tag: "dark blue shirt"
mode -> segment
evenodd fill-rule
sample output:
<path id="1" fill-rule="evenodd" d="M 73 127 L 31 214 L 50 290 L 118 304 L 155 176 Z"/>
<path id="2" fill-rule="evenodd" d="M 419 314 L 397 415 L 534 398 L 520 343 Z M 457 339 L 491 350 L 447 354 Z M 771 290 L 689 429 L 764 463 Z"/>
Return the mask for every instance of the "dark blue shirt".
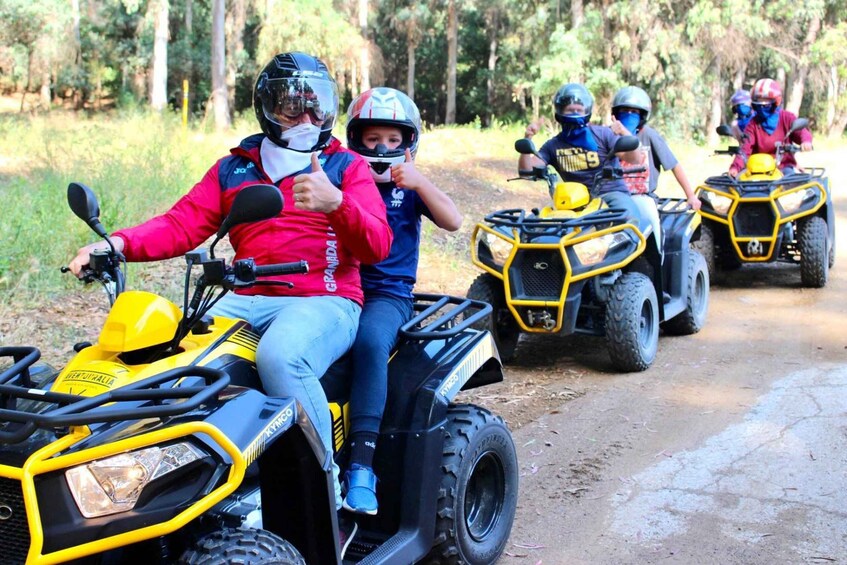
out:
<path id="1" fill-rule="evenodd" d="M 383 294 L 403 298 L 411 298 L 415 282 L 418 263 L 421 226 L 421 215 L 432 219 L 431 213 L 416 191 L 400 188 L 393 183 L 378 183 L 377 185 L 386 207 L 388 223 L 393 232 L 394 237 L 388 257 L 376 265 L 361 265 L 361 279 L 366 298 L 370 294 Z"/>
<path id="2" fill-rule="evenodd" d="M 581 183 L 591 189 L 594 183 L 595 174 L 605 165 L 620 167 L 620 161 L 612 151 L 617 136 L 609 127 L 589 124 L 588 127 L 595 138 L 598 148 L 595 152 L 568 144 L 561 133 L 547 141 L 538 152 L 544 161 L 555 168 L 563 181 Z M 610 192 L 628 192 L 625 182 L 620 180 L 602 181 L 598 188 L 598 193 L 602 194 Z"/>

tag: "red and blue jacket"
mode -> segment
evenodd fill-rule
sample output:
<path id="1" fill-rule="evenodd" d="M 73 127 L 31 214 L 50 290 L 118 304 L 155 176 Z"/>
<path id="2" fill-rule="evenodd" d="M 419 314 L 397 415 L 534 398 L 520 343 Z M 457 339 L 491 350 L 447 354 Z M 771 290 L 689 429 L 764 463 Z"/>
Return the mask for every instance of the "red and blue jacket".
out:
<path id="1" fill-rule="evenodd" d="M 240 294 L 283 296 L 341 296 L 363 304 L 359 270 L 360 263 L 373 264 L 387 258 L 391 247 L 392 233 L 386 219 L 386 209 L 365 161 L 357 154 L 342 147 L 337 139 L 333 138 L 319 156 L 322 167 L 330 181 L 343 192 L 343 200 L 338 209 L 329 214 L 299 210 L 294 205 L 292 186 L 295 175 L 310 172 L 310 167 L 284 178 L 277 184 L 284 199 L 283 209 L 277 217 L 259 222 L 235 225 L 228 234 L 237 259 L 252 257 L 258 265 L 306 260 L 309 265 L 309 273 L 277 278 L 294 283 L 294 288 L 279 285 L 257 286 L 236 291 Z M 246 186 L 257 183 L 274 184 L 262 169 L 259 149 L 265 135 L 257 134 L 245 139 L 225 157 L 219 160 L 194 187 L 166 212 L 134 227 L 114 232 L 125 241 L 124 253 L 128 261 L 151 261 L 177 257 L 199 246 L 215 233 L 230 210 L 235 195 Z"/>
<path id="2" fill-rule="evenodd" d="M 748 123 L 744 131 L 745 138 L 741 145 L 740 154 L 735 157 L 732 166 L 740 171 L 744 168 L 747 158 L 753 154 L 760 153 L 775 155 L 776 151 L 776 143 L 784 140 L 796 116 L 792 113 L 785 110 L 780 110 L 777 126 L 772 134 L 768 134 L 755 118 Z M 794 132 L 787 140 L 798 145 L 806 142 L 812 143 L 812 134 L 805 128 Z M 781 163 L 777 163 L 778 168 L 782 169 L 786 167 L 796 168 L 797 163 L 793 153 L 785 152 L 782 156 Z"/>

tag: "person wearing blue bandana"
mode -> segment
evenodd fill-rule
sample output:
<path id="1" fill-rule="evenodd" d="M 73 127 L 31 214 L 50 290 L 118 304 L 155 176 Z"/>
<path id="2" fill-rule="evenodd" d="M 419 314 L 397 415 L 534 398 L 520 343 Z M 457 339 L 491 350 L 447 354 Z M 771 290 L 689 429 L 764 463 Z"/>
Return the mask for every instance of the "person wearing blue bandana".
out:
<path id="1" fill-rule="evenodd" d="M 617 137 L 610 127 L 590 124 L 594 98 L 583 84 L 570 83 L 561 87 L 554 96 L 553 100 L 555 120 L 561 125 L 561 132 L 544 143 L 538 152 L 542 159 L 532 155 L 520 155 L 518 165 L 519 171 L 530 170 L 534 167 L 553 166 L 563 181 L 580 183 L 592 188 L 595 175 L 605 165 L 620 167 L 620 159 L 635 165 L 641 157 L 637 150 L 615 154 L 613 148 Z M 604 181 L 598 188 L 599 195 L 609 206 L 626 210 L 628 219 L 638 223 L 640 215 L 623 180 Z M 528 125 L 525 131 L 525 137 L 530 140 L 539 130 L 539 123 L 533 122 Z"/>
<path id="2" fill-rule="evenodd" d="M 731 126 L 734 137 L 741 143 L 743 140 L 743 133 L 747 125 L 753 118 L 756 115 L 752 108 L 752 100 L 749 90 L 739 89 L 734 93 L 730 99 L 731 110 L 734 116 Z"/>
<path id="3" fill-rule="evenodd" d="M 782 88 L 775 80 L 765 78 L 757 80 L 751 92 L 751 104 L 755 114 L 744 130 L 744 135 L 739 153 L 732 162 L 729 171 L 730 176 L 736 177 L 744 167 L 749 156 L 757 153 L 776 154 L 777 144 L 787 142 L 799 144 L 802 151 L 812 150 L 812 136 L 808 129 L 804 128 L 787 135 L 797 115 L 782 108 Z M 792 152 L 784 152 L 777 166 L 786 175 L 793 173 L 798 165 Z"/>
<path id="4" fill-rule="evenodd" d="M 694 192 L 681 165 L 676 158 L 661 134 L 646 124 L 650 117 L 652 109 L 652 103 L 648 94 L 642 89 L 636 86 L 627 86 L 620 89 L 615 95 L 612 101 L 612 131 L 619 135 L 636 135 L 641 143 L 640 150 L 642 157 L 638 164 L 647 168 L 644 172 L 626 174 L 624 180 L 642 216 L 649 220 L 655 234 L 658 247 L 662 247 L 659 216 L 656 204 L 656 192 L 659 174 L 663 169 L 672 171 L 677 182 L 685 194 L 687 202 L 692 209 L 698 210 L 701 204 Z M 624 164 L 625 174 L 628 169 Z"/>

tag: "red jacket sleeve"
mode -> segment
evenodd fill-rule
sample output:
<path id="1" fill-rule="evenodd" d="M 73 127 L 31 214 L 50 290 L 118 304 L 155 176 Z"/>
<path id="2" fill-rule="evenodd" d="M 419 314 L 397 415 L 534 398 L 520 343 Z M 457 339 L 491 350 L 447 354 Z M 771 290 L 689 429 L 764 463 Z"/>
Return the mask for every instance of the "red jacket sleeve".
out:
<path id="1" fill-rule="evenodd" d="M 326 216 L 338 236 L 339 241 L 361 262 L 367 264 L 379 263 L 389 255 L 393 235 L 387 221 L 385 206 L 366 164 L 362 158 L 356 158 L 344 172 L 342 182 L 343 199 L 339 208 Z"/>
<path id="2" fill-rule="evenodd" d="M 166 212 L 134 227 L 117 231 L 113 234 L 122 238 L 126 244 L 123 252 L 128 261 L 152 261 L 178 257 L 195 248 L 215 233 L 223 220 L 221 190 L 218 178 L 219 160 L 196 185 Z"/>

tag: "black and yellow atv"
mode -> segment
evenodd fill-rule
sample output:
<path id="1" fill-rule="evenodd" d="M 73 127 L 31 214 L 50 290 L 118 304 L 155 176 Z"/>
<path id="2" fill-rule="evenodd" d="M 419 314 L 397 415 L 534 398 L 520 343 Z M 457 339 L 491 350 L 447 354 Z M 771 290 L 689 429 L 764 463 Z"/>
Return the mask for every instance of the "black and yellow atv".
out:
<path id="1" fill-rule="evenodd" d="M 623 372 L 647 370 L 657 353 L 660 324 L 667 334 L 686 335 L 699 331 L 705 322 L 709 292 L 709 279 L 705 260 L 689 246 L 700 219 L 681 199 L 659 200 L 664 258 L 651 231 L 646 236 L 637 226 L 627 222 L 625 210 L 609 208 L 583 184 L 558 182 L 558 176 L 541 167 L 520 176 L 527 180 L 546 180 L 554 202 L 541 210 L 507 209 L 490 214 L 473 229 L 471 245 L 472 262 L 485 272 L 475 279 L 466 294 L 470 298 L 491 303 L 494 315 L 479 325 L 492 332 L 504 362 L 513 359 L 521 333 L 564 334 L 580 333 L 605 337 L 613 366 Z M 605 165 L 595 179 L 594 190 L 605 180 L 621 178 L 622 170 Z M 638 146 L 636 137 L 619 138 L 615 152 L 631 150 Z M 531 140 L 518 140 L 515 150 L 524 154 L 537 154 Z"/>
<path id="2" fill-rule="evenodd" d="M 245 321 L 205 315 L 211 305 L 223 292 L 251 285 L 264 276 L 305 272 L 305 262 L 260 266 L 245 258 L 229 265 L 214 256 L 214 245 L 233 224 L 271 218 L 283 204 L 276 187 L 257 185 L 241 191 L 210 250 L 189 253 L 184 308 L 150 292 L 124 291 L 121 255 L 110 249 L 94 255 L 84 279 L 104 283 L 114 302 L 96 343 L 78 343 L 75 356 L 60 372 L 37 362 L 41 353 L 34 347 L 0 347 L 0 416 L 0 532 L 2 563 L 229 563 L 328 564 L 341 563 L 331 467 L 333 454 L 326 452 L 308 416 L 293 398 L 268 397 L 262 391 L 254 363 L 258 336 Z M 495 562 L 504 550 L 516 509 L 518 472 L 514 443 L 503 420 L 480 406 L 453 403 L 459 391 L 502 380 L 502 367 L 491 335 L 469 327 L 489 314 L 488 305 L 460 298 L 419 295 L 414 319 L 401 329 L 402 339 L 390 363 L 389 402 L 375 463 L 379 477 L 379 514 L 359 521 L 360 530 L 343 563 Z M 73 211 L 105 238 L 96 201 L 87 187 L 72 183 L 68 195 Z M 342 399 L 332 398 L 333 427 L 339 452 L 345 442 L 346 406 Z M 202 267 L 191 302 L 188 298 L 192 265 Z"/>
<path id="3" fill-rule="evenodd" d="M 834 209 L 825 170 L 821 168 L 808 168 L 802 172 L 785 175 L 776 167 L 783 153 L 800 151 L 799 146 L 788 142 L 778 143 L 776 155 L 754 154 L 747 159 L 746 168 L 735 179 L 727 174 L 710 177 L 696 190 L 702 204 L 700 212 L 703 218 L 700 239 L 694 245 L 704 255 L 711 271 L 736 269 L 744 264 L 775 262 L 799 264 L 802 285 L 819 288 L 826 285 L 829 272 L 835 261 L 835 226 Z M 799 117 L 791 126 L 789 134 L 807 126 L 808 120 Z M 720 135 L 732 135 L 730 128 L 724 125 L 716 129 Z M 736 154 L 739 148 L 732 147 L 725 153 Z"/>

